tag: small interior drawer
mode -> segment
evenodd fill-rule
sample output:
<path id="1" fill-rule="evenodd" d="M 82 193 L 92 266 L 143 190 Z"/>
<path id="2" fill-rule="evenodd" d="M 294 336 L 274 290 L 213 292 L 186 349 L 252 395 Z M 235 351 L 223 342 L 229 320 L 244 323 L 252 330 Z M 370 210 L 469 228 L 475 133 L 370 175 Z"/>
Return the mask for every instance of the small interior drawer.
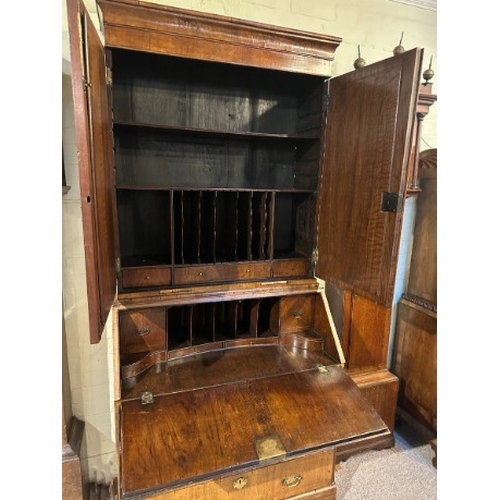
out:
<path id="1" fill-rule="evenodd" d="M 180 267 L 176 268 L 174 276 L 176 285 L 216 282 L 237 281 L 257 279 L 269 279 L 271 275 L 271 263 L 247 262 L 242 264 L 218 264 Z"/>
<path id="2" fill-rule="evenodd" d="M 122 286 L 125 289 L 140 288 L 145 288 L 161 286 L 170 286 L 172 279 L 172 271 L 170 267 L 145 267 L 141 268 L 126 268 L 122 269 Z"/>
<path id="3" fill-rule="evenodd" d="M 284 297 L 280 302 L 280 333 L 303 332 L 308 332 L 312 329 L 314 312 L 314 296 L 291 296 L 289 297 Z"/>
<path id="4" fill-rule="evenodd" d="M 273 262 L 273 277 L 277 278 L 284 277 L 294 277 L 307 276 L 308 270 L 308 261 L 305 259 L 294 259 L 292 260 L 277 260 Z"/>
<path id="5" fill-rule="evenodd" d="M 165 321 L 165 308 L 148 308 L 139 310 L 125 311 L 120 312 L 120 353 L 124 354 L 139 353 L 164 349 L 166 344 Z"/>

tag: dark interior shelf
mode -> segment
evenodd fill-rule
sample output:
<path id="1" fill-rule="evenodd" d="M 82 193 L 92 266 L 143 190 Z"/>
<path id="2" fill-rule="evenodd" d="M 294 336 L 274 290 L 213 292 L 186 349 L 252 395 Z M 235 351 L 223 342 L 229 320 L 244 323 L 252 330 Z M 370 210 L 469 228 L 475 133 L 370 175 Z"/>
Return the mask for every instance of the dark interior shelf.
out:
<path id="1" fill-rule="evenodd" d="M 119 132 L 120 129 L 127 129 L 165 131 L 166 133 L 183 136 L 199 137 L 204 136 L 216 138 L 226 138 L 246 140 L 265 140 L 306 141 L 317 140 L 319 137 L 316 131 L 299 134 L 285 134 L 247 131 L 229 131 L 205 128 L 183 127 L 172 125 L 161 125 L 145 123 L 136 123 L 120 121 L 114 121 L 115 132 Z"/>
<path id="2" fill-rule="evenodd" d="M 235 193 L 242 192 L 256 192 L 263 193 L 261 192 L 278 193 L 314 193 L 317 189 L 302 189 L 298 188 L 280 189 L 252 188 L 229 188 L 219 187 L 215 188 L 195 187 L 177 188 L 166 186 L 150 186 L 144 185 L 144 186 L 129 184 L 120 184 L 115 186 L 117 190 L 138 191 L 183 191 L 222 192 L 231 192 Z"/>

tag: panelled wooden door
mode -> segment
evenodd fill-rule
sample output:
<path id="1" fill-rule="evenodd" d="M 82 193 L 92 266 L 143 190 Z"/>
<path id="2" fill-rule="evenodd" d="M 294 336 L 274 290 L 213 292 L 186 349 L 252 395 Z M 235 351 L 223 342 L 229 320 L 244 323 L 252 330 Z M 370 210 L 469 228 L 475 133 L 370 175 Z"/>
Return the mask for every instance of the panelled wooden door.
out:
<path id="1" fill-rule="evenodd" d="M 112 134 L 112 123 L 109 88 L 107 84 L 105 52 L 98 34 L 81 0 L 68 0 L 68 20 L 70 39 L 73 95 L 78 158 L 86 269 L 90 336 L 91 343 L 98 343 L 115 296 L 116 286 L 115 243 L 115 233 L 113 213 L 114 192 Z"/>
<path id="2" fill-rule="evenodd" d="M 400 235 L 407 168 L 410 151 L 412 127 L 414 123 L 422 49 L 413 49 L 402 54 L 370 65 L 350 73 L 329 80 L 328 116 L 324 139 L 324 152 L 320 178 L 317 226 L 318 231 L 316 275 L 342 289 L 352 291 L 386 307 L 391 305 L 393 293 Z M 395 204 L 385 205 L 387 199 Z"/>

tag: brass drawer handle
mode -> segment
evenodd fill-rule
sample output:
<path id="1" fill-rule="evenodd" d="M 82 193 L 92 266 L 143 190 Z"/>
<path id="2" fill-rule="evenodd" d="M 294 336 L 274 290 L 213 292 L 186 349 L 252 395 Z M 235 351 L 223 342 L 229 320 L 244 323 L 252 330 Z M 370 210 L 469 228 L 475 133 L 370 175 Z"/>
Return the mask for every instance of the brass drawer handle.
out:
<path id="1" fill-rule="evenodd" d="M 149 327 L 142 327 L 137 329 L 136 334 L 139 336 L 144 336 L 150 333 L 150 331 Z"/>
<path id="2" fill-rule="evenodd" d="M 282 481 L 282 485 L 291 488 L 298 486 L 303 478 L 302 477 L 301 475 L 294 475 L 296 476 L 291 476 L 283 479 Z"/>
<path id="3" fill-rule="evenodd" d="M 237 490 L 241 490 L 242 489 L 247 485 L 248 481 L 246 478 L 242 477 L 239 478 L 233 481 L 233 488 Z"/>

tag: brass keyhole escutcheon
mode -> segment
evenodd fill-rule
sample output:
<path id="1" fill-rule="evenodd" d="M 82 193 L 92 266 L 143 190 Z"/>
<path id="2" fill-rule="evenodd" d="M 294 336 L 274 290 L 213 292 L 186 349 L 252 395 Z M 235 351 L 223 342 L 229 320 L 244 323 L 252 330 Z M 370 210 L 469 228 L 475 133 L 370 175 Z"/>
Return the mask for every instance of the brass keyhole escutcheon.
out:
<path id="1" fill-rule="evenodd" d="M 290 476 L 282 480 L 282 484 L 290 489 L 299 485 L 302 479 L 302 475 L 297 475 L 293 476 Z"/>
<path id="2" fill-rule="evenodd" d="M 233 481 L 233 488 L 237 490 L 241 490 L 242 489 L 247 485 L 248 481 L 247 479 L 243 477 L 239 477 L 239 478 Z"/>

